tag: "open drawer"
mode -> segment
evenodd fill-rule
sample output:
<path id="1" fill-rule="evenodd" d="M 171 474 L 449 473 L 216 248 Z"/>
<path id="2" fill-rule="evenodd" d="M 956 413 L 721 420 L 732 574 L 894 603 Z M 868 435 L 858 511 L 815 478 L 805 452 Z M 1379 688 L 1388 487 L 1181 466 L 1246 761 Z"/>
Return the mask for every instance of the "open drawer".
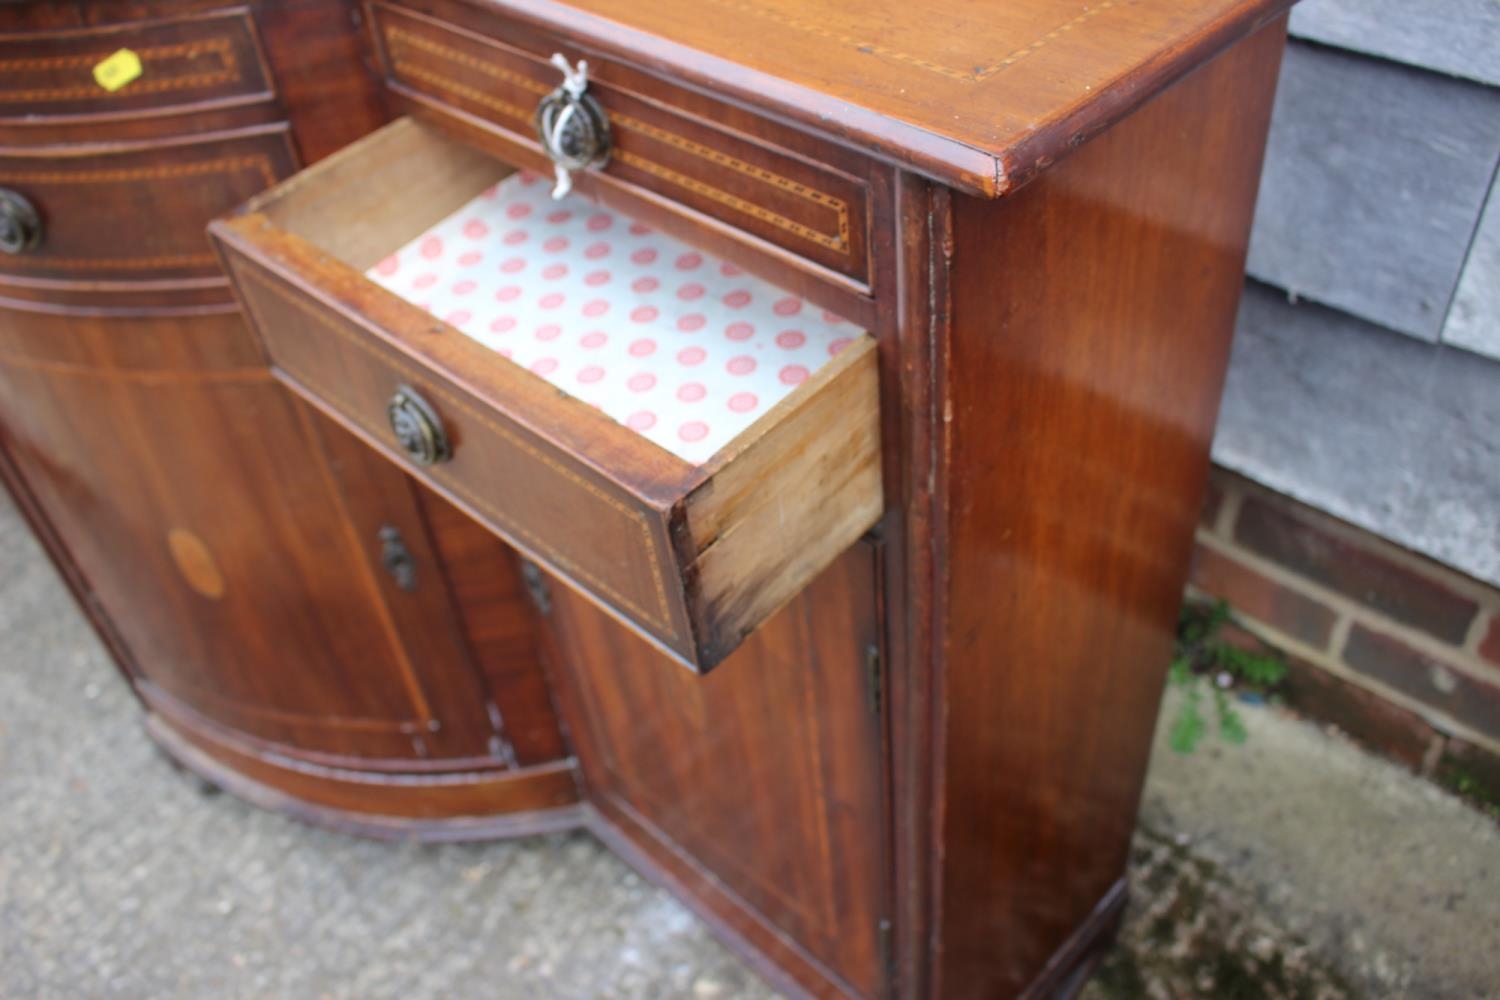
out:
<path id="1" fill-rule="evenodd" d="M 265 193 L 210 229 L 241 299 L 280 379 L 565 580 L 697 671 L 709 670 L 879 519 L 882 512 L 876 353 L 869 335 L 735 268 L 579 198 L 551 202 L 548 187 L 421 123 L 404 118 Z"/>

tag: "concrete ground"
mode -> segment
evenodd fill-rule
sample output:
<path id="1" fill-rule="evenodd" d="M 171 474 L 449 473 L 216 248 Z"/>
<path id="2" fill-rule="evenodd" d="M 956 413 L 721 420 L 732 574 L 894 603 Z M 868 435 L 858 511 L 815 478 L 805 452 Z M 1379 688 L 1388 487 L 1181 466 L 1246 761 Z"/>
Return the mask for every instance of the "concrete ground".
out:
<path id="1" fill-rule="evenodd" d="M 1132 866 L 1133 900 L 1118 948 L 1092 986 L 1090 1000 L 1141 997 L 1312 997 L 1500 998 L 1500 826 L 1439 788 L 1364 752 L 1334 734 L 1272 709 L 1242 709 L 1250 739 L 1240 747 L 1205 741 L 1192 756 L 1174 754 L 1160 731 L 1145 793 Z"/>
<path id="2" fill-rule="evenodd" d="M 509 843 L 430 847 L 365 842 L 321 832 L 204 791 L 160 759 L 139 728 L 139 712 L 112 665 L 10 506 L 0 496 L 0 997 L 285 998 L 754 998 L 773 995 L 666 894 L 648 885 L 586 835 L 544 837 Z M 1454 799 L 1324 732 L 1271 710 L 1245 710 L 1251 741 L 1241 748 L 1207 744 L 1186 758 L 1159 747 L 1153 764 L 1133 864 L 1135 894 L 1119 947 L 1088 989 L 1089 997 L 1474 997 L 1500 995 L 1500 829 Z"/>

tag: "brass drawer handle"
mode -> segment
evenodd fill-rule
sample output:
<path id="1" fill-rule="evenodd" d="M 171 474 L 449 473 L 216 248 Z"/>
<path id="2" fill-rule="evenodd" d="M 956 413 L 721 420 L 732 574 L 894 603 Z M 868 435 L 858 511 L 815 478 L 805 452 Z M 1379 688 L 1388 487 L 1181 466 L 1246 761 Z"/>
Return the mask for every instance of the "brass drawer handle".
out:
<path id="1" fill-rule="evenodd" d="M 440 417 L 435 410 L 417 391 L 405 385 L 399 386 L 387 406 L 388 420 L 398 443 L 412 461 L 424 468 L 449 460 L 452 455 L 451 447 Z"/>
<path id="2" fill-rule="evenodd" d="M 551 62 L 563 72 L 564 80 L 560 86 L 541 100 L 536 113 L 536 125 L 543 147 L 554 162 L 556 181 L 552 194 L 554 199 L 561 199 L 571 191 L 573 172 L 604 165 L 609 158 L 611 142 L 610 126 L 603 107 L 588 92 L 588 63 L 581 59 L 575 69 L 561 53 L 552 55 Z"/>
<path id="3" fill-rule="evenodd" d="M 0 187 L 0 251 L 14 255 L 25 253 L 40 246 L 43 238 L 43 227 L 40 215 L 32 202 L 16 191 Z"/>

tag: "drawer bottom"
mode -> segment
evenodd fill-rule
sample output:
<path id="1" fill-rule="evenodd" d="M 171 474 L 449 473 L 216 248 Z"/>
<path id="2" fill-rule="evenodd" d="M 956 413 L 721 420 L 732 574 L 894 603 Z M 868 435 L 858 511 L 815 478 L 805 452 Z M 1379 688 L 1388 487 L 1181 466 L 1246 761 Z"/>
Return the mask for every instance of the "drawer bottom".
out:
<path id="1" fill-rule="evenodd" d="M 594 205 L 578 194 L 553 201 L 546 182 L 531 173 L 518 173 L 491 187 L 367 271 L 367 277 L 688 462 L 700 465 L 739 435 L 864 332 L 843 319 L 628 218 Z"/>

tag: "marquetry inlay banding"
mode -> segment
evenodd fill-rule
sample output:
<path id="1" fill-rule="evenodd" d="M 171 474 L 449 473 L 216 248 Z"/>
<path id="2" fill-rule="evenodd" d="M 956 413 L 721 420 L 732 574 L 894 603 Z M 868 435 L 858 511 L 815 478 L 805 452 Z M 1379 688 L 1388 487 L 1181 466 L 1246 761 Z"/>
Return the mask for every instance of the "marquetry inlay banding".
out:
<path id="1" fill-rule="evenodd" d="M 641 549 L 649 566 L 657 609 L 648 609 L 552 546 L 549 542 L 512 515 L 438 466 L 424 472 L 520 539 L 543 558 L 664 635 L 676 639 L 666 589 L 649 522 L 640 511 L 624 503 L 451 392 L 427 382 L 425 391 L 453 411 L 460 413 L 625 517 L 638 533 Z M 321 328 L 371 357 L 380 367 L 398 372 L 400 368 L 362 337 L 351 332 L 298 297 L 290 295 L 253 270 L 235 268 L 236 276 L 274 299 L 293 308 Z M 338 410 L 376 440 L 388 440 L 388 430 L 369 421 L 343 394 L 302 369 L 290 373 L 323 399 L 338 406 Z M 254 296 L 245 299 L 259 327 L 273 329 L 259 313 Z"/>
<path id="2" fill-rule="evenodd" d="M 609 114 L 611 125 L 622 132 L 632 132 L 719 167 L 736 173 L 830 211 L 835 219 L 834 231 L 828 232 L 812 227 L 635 152 L 615 149 L 614 156 L 619 162 L 816 245 L 847 255 L 850 251 L 850 214 L 848 204 L 842 199 L 663 128 L 613 110 Z M 411 61 L 411 50 L 511 85 L 541 97 L 551 89 L 529 77 L 401 28 L 387 25 L 384 29 L 393 68 L 399 76 L 447 90 L 507 117 L 524 131 L 530 129 L 534 109 L 521 107 Z"/>
<path id="3" fill-rule="evenodd" d="M 225 579 L 217 561 L 207 545 L 200 536 L 189 530 L 181 527 L 174 527 L 166 533 L 166 544 L 175 564 L 185 583 L 201 596 L 214 600 L 222 599 L 226 590 Z"/>
<path id="4" fill-rule="evenodd" d="M 529 114 L 526 109 L 514 104 L 504 101 L 477 89 L 422 67 L 404 63 L 398 60 L 393 62 L 398 71 L 408 79 L 424 82 L 459 95 L 506 116 L 523 123 L 529 121 Z"/>
<path id="5" fill-rule="evenodd" d="M 619 151 L 616 155 L 624 162 L 703 195 L 719 203 L 753 216 L 815 243 L 847 254 L 849 249 L 849 213 L 847 203 L 827 193 L 814 189 L 764 168 L 746 163 L 720 151 L 629 116 L 616 113 L 610 116 L 613 122 L 695 156 L 756 179 L 778 189 L 833 211 L 837 220 L 836 233 L 831 235 L 782 216 L 754 203 L 672 170 L 644 157 Z"/>
<path id="6" fill-rule="evenodd" d="M 52 377 L 87 379 L 143 386 L 164 385 L 236 385 L 269 383 L 273 377 L 264 368 L 192 369 L 136 369 L 20 356 L 0 351 L 0 367 L 45 374 Z"/>
<path id="7" fill-rule="evenodd" d="M 386 27 L 384 34 L 389 42 L 431 55 L 443 61 L 457 64 L 542 96 L 550 92 L 549 88 L 524 75 L 397 27 Z M 392 51 L 393 62 L 400 68 L 404 62 Z M 530 121 L 532 111 L 523 111 L 524 120 Z"/>
<path id="8" fill-rule="evenodd" d="M 142 78 L 115 92 L 105 91 L 87 73 L 93 66 L 110 55 L 114 49 L 52 57 L 30 57 L 0 60 L 0 75 L 78 69 L 88 82 L 70 86 L 26 89 L 4 89 L 5 102 L 23 103 L 72 99 L 109 99 L 237 83 L 241 78 L 239 62 L 230 38 L 212 38 L 175 44 L 132 47 L 147 69 Z M 208 54 L 218 59 L 219 69 L 174 75 L 161 64 L 175 59 L 191 60 Z"/>
<path id="9" fill-rule="evenodd" d="M 951 79 L 972 83 L 982 82 L 1028 57 L 1062 35 L 1117 5 L 1120 0 L 1100 0 L 1072 18 L 1031 42 L 984 66 L 969 68 L 953 67 L 862 38 L 813 21 L 782 13 L 750 0 L 703 0 L 708 4 L 775 23 L 785 27 L 831 41 L 843 47 L 919 68 Z"/>

